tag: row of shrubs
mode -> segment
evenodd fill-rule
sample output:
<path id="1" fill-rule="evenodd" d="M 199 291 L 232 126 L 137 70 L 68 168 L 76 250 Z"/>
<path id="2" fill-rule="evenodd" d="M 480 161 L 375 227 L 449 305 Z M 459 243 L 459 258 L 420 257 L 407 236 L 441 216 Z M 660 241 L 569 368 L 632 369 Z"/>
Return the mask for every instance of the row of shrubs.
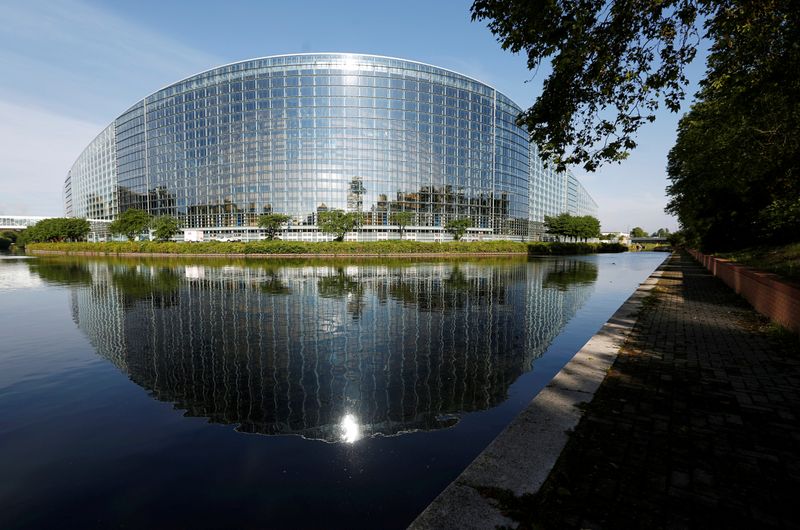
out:
<path id="1" fill-rule="evenodd" d="M 449 254 L 480 253 L 514 253 L 538 255 L 552 255 L 583 254 L 599 252 L 621 252 L 627 249 L 623 245 L 604 243 L 527 243 L 508 241 L 484 241 L 472 242 L 456 241 L 439 243 L 407 241 L 347 242 L 303 242 L 281 241 L 227 242 L 166 242 L 142 241 L 138 242 L 65 243 L 29 243 L 27 249 L 76 253 L 88 252 L 106 254 L 121 254 L 134 253 L 151 254 L 155 253 L 176 254 L 334 254 L 367 254 L 371 255 L 436 253 Z"/>
<path id="2" fill-rule="evenodd" d="M 111 254 L 134 253 L 203 254 L 374 254 L 465 253 L 527 253 L 527 244 L 510 241 L 460 242 L 447 242 L 439 243 L 408 241 L 347 242 L 301 242 L 277 240 L 271 241 L 236 242 L 162 242 L 150 241 L 128 242 L 74 243 L 30 243 L 28 249 L 73 252 L 93 252 Z"/>
<path id="3" fill-rule="evenodd" d="M 551 242 L 536 242 L 528 244 L 528 253 L 531 255 L 566 255 L 581 254 L 604 253 L 616 253 L 628 251 L 628 247 L 619 243 L 609 243 L 605 242 L 595 243 L 585 243 L 581 242 L 575 243 Z"/>

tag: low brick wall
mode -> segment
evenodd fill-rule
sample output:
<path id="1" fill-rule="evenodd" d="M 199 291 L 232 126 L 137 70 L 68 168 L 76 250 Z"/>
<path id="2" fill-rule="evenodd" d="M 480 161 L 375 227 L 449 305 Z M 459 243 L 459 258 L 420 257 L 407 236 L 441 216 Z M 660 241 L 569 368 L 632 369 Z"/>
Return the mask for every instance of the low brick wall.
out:
<path id="1" fill-rule="evenodd" d="M 746 267 L 727 260 L 703 254 L 695 250 L 688 250 L 694 257 L 713 274 L 720 279 L 745 299 L 760 313 L 796 333 L 800 333 L 800 287 L 781 280 L 778 276 Z"/>

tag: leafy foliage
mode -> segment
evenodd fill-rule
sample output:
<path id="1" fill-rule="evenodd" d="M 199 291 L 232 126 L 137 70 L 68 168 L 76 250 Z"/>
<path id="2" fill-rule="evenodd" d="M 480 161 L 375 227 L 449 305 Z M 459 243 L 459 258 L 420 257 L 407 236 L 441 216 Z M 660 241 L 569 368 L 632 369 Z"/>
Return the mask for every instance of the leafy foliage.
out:
<path id="1" fill-rule="evenodd" d="M 396 225 L 400 228 L 401 234 L 401 239 L 403 238 L 405 231 L 406 226 L 412 223 L 414 219 L 414 213 L 409 211 L 401 211 L 392 213 L 390 217 L 390 222 Z"/>
<path id="2" fill-rule="evenodd" d="M 525 243 L 513 241 L 452 241 L 439 243 L 395 240 L 367 242 L 316 242 L 282 241 L 222 242 L 157 242 L 153 241 L 82 243 L 32 243 L 29 250 L 59 251 L 66 253 L 85 253 L 114 255 L 155 253 L 180 255 L 189 254 L 193 256 L 206 255 L 240 254 L 249 256 L 268 255 L 359 255 L 385 258 L 390 255 L 449 254 L 453 255 L 476 254 L 514 254 L 557 255 L 602 252 L 622 252 L 628 249 L 624 245 L 612 243 Z"/>
<path id="3" fill-rule="evenodd" d="M 636 238 L 647 237 L 648 235 L 646 231 L 642 228 L 637 226 L 632 229 L 630 233 L 630 236 Z"/>
<path id="4" fill-rule="evenodd" d="M 670 245 L 675 248 L 682 247 L 686 245 L 685 237 L 683 231 L 679 230 L 679 231 L 668 234 L 667 238 Z"/>
<path id="5" fill-rule="evenodd" d="M 109 231 L 113 234 L 118 234 L 126 236 L 129 241 L 133 241 L 136 237 L 146 230 L 150 222 L 150 217 L 148 213 L 139 209 L 131 208 L 120 214 L 118 218 L 109 225 Z"/>
<path id="6" fill-rule="evenodd" d="M 455 241 L 459 241 L 463 236 L 467 229 L 473 226 L 471 218 L 458 218 L 449 220 L 445 225 L 445 230 L 452 235 Z"/>
<path id="7" fill-rule="evenodd" d="M 548 234 L 577 239 L 586 239 L 599 237 L 600 233 L 600 224 L 598 219 L 592 216 L 573 216 L 568 213 L 563 213 L 556 216 L 545 216 L 544 224 Z"/>
<path id="8" fill-rule="evenodd" d="M 527 55 L 529 69 L 536 72 L 544 62 L 550 61 L 552 71 L 543 84 L 542 92 L 533 105 L 519 116 L 518 124 L 529 131 L 531 138 L 540 148 L 540 156 L 545 160 L 555 159 L 559 169 L 565 169 L 568 164 L 580 164 L 590 172 L 605 162 L 623 160 L 636 145 L 635 132 L 645 123 L 654 121 L 656 111 L 662 103 L 674 113 L 679 110 L 687 80 L 684 73 L 685 66 L 694 58 L 701 34 L 696 21 L 715 14 L 724 3 L 719 0 L 678 0 L 615 2 L 603 0 L 475 0 L 471 9 L 473 20 L 485 21 L 504 49 Z"/>
<path id="9" fill-rule="evenodd" d="M 25 230 L 21 236 L 25 242 L 51 242 L 74 241 L 80 241 L 84 240 L 91 229 L 90 223 L 86 219 L 74 218 L 48 218 L 40 221 Z"/>
<path id="10" fill-rule="evenodd" d="M 345 212 L 341 210 L 332 210 L 318 213 L 318 227 L 322 232 L 335 235 L 334 240 L 339 242 L 343 241 L 347 232 L 354 230 L 360 223 L 363 217 L 360 212 Z"/>
<path id="11" fill-rule="evenodd" d="M 434 253 L 438 254 L 523 253 L 527 252 L 528 247 L 526 243 L 512 241 L 446 242 L 440 243 L 393 240 L 369 242 L 317 242 L 283 241 L 228 242 L 153 242 L 147 241 L 129 242 L 77 243 L 41 243 L 32 245 L 31 250 L 41 250 L 71 252 L 85 252 L 115 254 L 144 254 L 148 253 L 171 254 L 206 254 L 210 255 L 229 254 L 242 254 L 253 255 L 332 254 L 343 255 L 354 254 L 384 256 L 388 254 L 419 254 Z"/>
<path id="12" fill-rule="evenodd" d="M 282 226 L 288 222 L 292 218 L 288 215 L 275 213 L 261 214 L 258 219 L 258 226 L 266 230 L 267 240 L 274 240 L 278 233 L 282 228 Z"/>
<path id="13" fill-rule="evenodd" d="M 561 169 L 568 164 L 581 164 L 590 171 L 605 162 L 622 160 L 636 145 L 634 134 L 642 124 L 653 120 L 660 104 L 678 112 L 687 80 L 684 71 L 702 37 L 711 42 L 707 73 L 691 110 L 680 122 L 677 141 L 669 155 L 670 201 L 667 211 L 678 216 L 687 242 L 708 249 L 737 248 L 754 244 L 796 241 L 800 232 L 800 148 L 800 10 L 794 0 L 678 0 L 611 2 L 604 0 L 475 0 L 472 7 L 473 20 L 484 20 L 506 50 L 526 53 L 532 71 L 549 61 L 552 69 L 536 102 L 517 119 L 519 124 L 527 128 L 543 159 L 553 158 Z"/>
<path id="14" fill-rule="evenodd" d="M 627 252 L 628 246 L 618 243 L 591 243 L 581 242 L 577 243 L 555 242 L 537 242 L 528 244 L 528 249 L 529 255 L 570 255 L 600 253 L 614 253 Z"/>
<path id="15" fill-rule="evenodd" d="M 19 236 L 19 232 L 12 230 L 7 230 L 2 232 L 0 236 L 11 241 L 12 243 L 16 242 Z"/>
<path id="16" fill-rule="evenodd" d="M 155 238 L 160 241 L 167 241 L 177 234 L 179 231 L 178 220 L 172 216 L 164 215 L 166 216 L 159 216 L 152 219 L 150 226 L 153 230 Z"/>
<path id="17" fill-rule="evenodd" d="M 800 11 L 792 0 L 737 1 L 718 12 L 708 25 L 708 33 L 713 42 L 708 61 L 708 69 L 696 102 L 679 123 L 677 142 L 668 156 L 669 194 L 672 198 L 666 210 L 678 216 L 687 242 L 707 250 L 728 250 L 761 244 L 797 241 L 800 234 L 800 61 Z"/>

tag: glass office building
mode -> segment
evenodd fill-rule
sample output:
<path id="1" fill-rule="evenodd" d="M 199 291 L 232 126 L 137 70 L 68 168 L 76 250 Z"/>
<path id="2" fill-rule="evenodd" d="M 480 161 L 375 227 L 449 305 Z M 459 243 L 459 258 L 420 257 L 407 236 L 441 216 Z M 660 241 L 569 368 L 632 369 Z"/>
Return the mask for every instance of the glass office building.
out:
<path id="1" fill-rule="evenodd" d="M 399 230 L 392 222 L 392 212 L 407 211 L 415 215 L 405 237 L 426 240 L 449 238 L 442 229 L 449 219 L 471 217 L 470 237 L 491 239 L 537 239 L 544 216 L 563 212 L 596 215 L 596 205 L 575 177 L 541 162 L 525 131 L 514 123 L 521 109 L 497 90 L 471 78 L 444 69 L 412 61 L 368 55 L 331 53 L 276 56 L 235 63 L 200 73 L 162 89 L 131 106 L 99 135 L 71 167 L 63 188 L 66 215 L 109 220 L 128 208 L 141 208 L 153 215 L 178 216 L 183 228 L 204 230 L 207 234 L 258 238 L 257 216 L 271 212 L 291 215 L 284 238 L 314 240 L 328 237 L 317 231 L 318 214 L 335 209 L 362 213 L 363 225 L 349 237 L 367 240 L 399 237 Z"/>

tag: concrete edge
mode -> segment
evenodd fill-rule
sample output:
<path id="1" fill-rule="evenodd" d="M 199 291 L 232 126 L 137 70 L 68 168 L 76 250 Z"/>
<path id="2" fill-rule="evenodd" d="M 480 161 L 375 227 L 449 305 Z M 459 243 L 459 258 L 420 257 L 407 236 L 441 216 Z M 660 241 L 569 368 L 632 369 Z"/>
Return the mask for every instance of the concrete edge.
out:
<path id="1" fill-rule="evenodd" d="M 420 530 L 448 528 L 479 529 L 502 527 L 515 528 L 518 524 L 502 514 L 496 502 L 478 491 L 485 488 L 503 490 L 517 496 L 537 493 L 557 461 L 569 438 L 569 434 L 577 425 L 584 413 L 583 404 L 591 401 L 636 322 L 643 302 L 663 275 L 665 261 L 648 277 L 599 330 L 534 398 L 530 403 L 495 439 L 410 525 L 409 529 Z"/>
<path id="2" fill-rule="evenodd" d="M 294 258 L 298 259 L 329 258 L 343 259 L 348 258 L 423 258 L 498 257 L 525 257 L 529 255 L 526 251 L 514 252 L 473 252 L 451 253 L 442 252 L 398 253 L 338 253 L 321 253 L 311 254 L 307 253 L 289 254 L 225 253 L 210 254 L 196 253 L 182 253 L 116 252 L 70 251 L 32 249 L 26 253 L 33 255 L 58 256 L 116 257 L 151 258 L 226 258 L 281 259 Z"/>

